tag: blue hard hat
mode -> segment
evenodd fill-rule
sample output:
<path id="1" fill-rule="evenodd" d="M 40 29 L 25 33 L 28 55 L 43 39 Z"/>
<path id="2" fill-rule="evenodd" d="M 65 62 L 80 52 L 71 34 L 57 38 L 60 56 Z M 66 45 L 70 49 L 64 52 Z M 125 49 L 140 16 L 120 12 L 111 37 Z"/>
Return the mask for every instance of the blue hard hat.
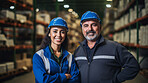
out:
<path id="1" fill-rule="evenodd" d="M 49 25 L 48 26 L 49 29 L 51 26 L 61 26 L 66 28 L 68 32 L 68 29 L 66 21 L 61 18 L 62 17 L 58 17 L 53 19 L 52 19 Z"/>
<path id="2" fill-rule="evenodd" d="M 90 11 L 88 11 L 84 13 L 81 18 L 80 25 L 82 25 L 82 21 L 89 19 L 96 19 L 100 21 L 101 24 L 101 20 L 97 14 L 97 13 Z"/>

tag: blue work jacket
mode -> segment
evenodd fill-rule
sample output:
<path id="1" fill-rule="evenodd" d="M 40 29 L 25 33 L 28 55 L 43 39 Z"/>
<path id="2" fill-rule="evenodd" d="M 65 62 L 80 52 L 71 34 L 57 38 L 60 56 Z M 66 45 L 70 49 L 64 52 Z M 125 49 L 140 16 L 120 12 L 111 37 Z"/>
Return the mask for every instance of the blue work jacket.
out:
<path id="1" fill-rule="evenodd" d="M 75 63 L 74 58 L 71 53 L 70 53 L 67 51 L 63 49 L 62 48 L 63 52 L 63 57 L 60 65 L 54 60 L 51 58 L 52 56 L 48 46 L 47 47 L 36 52 L 33 57 L 33 70 L 35 77 L 35 79 L 36 83 L 79 83 L 79 72 L 78 68 L 77 68 Z M 65 73 L 69 74 L 73 77 L 67 80 L 65 74 Z"/>

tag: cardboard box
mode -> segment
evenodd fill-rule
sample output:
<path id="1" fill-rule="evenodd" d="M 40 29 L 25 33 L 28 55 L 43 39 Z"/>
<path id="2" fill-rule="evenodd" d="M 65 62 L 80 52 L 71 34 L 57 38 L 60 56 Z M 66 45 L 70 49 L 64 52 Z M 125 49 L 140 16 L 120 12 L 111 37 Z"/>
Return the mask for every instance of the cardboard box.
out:
<path id="1" fill-rule="evenodd" d="M 30 58 L 26 58 L 25 60 L 24 58 L 25 63 L 25 67 L 26 65 L 27 67 L 32 65 L 32 59 Z"/>
<path id="2" fill-rule="evenodd" d="M 36 26 L 36 33 L 39 35 L 44 35 L 45 34 L 44 27 L 43 25 L 39 24 Z"/>
<path id="3" fill-rule="evenodd" d="M 12 11 L 6 10 L 1 10 L 0 13 L 0 18 L 8 18 L 14 20 L 14 13 Z"/>
<path id="4" fill-rule="evenodd" d="M 5 73 L 6 73 L 6 64 L 0 64 L 0 74 Z"/>
<path id="5" fill-rule="evenodd" d="M 16 63 L 16 69 L 22 69 L 25 65 L 25 61 L 23 60 L 17 60 Z"/>
<path id="6" fill-rule="evenodd" d="M 6 64 L 6 68 L 7 72 L 14 70 L 14 62 L 7 62 Z"/>

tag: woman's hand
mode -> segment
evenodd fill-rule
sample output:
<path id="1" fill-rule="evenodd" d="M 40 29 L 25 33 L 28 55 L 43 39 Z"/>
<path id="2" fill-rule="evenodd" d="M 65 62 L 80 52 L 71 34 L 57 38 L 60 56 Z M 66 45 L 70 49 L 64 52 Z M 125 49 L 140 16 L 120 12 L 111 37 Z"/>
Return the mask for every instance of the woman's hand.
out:
<path id="1" fill-rule="evenodd" d="M 67 79 L 70 79 L 72 76 L 69 74 L 65 74 Z"/>

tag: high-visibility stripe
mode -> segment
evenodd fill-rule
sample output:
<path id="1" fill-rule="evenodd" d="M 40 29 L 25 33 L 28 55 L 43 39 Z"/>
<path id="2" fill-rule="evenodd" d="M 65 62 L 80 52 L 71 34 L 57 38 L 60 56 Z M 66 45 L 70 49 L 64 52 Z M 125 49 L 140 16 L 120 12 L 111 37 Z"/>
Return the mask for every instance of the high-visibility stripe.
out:
<path id="1" fill-rule="evenodd" d="M 72 61 L 72 54 L 69 52 L 68 51 L 69 55 L 67 57 L 68 62 L 69 66 L 69 72 L 70 72 Z"/>
<path id="2" fill-rule="evenodd" d="M 76 57 L 75 60 L 87 60 L 87 58 L 85 57 Z"/>
<path id="3" fill-rule="evenodd" d="M 47 59 L 44 55 L 44 50 L 42 49 L 37 52 L 37 53 L 42 59 L 44 63 L 45 67 L 45 68 L 48 72 L 50 75 L 50 63 L 48 59 L 48 57 Z"/>
<path id="4" fill-rule="evenodd" d="M 115 59 L 115 56 L 103 55 L 97 55 L 99 56 L 94 56 L 93 59 Z"/>

